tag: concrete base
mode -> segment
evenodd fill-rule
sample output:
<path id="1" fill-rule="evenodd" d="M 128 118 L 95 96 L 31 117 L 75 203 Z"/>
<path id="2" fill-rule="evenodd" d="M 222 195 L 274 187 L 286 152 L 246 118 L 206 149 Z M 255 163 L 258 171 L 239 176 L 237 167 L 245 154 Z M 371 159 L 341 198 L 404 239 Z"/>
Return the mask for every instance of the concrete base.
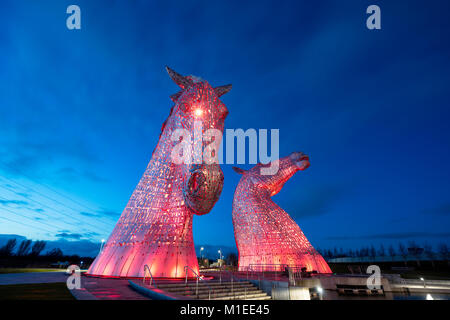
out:
<path id="1" fill-rule="evenodd" d="M 310 295 L 309 288 L 297 286 L 289 286 L 289 283 L 284 281 L 256 280 L 248 280 L 260 289 L 272 297 L 272 300 L 310 300 Z"/>
<path id="2" fill-rule="evenodd" d="M 367 287 L 367 280 L 369 276 L 345 275 L 335 275 L 331 276 L 318 276 L 318 279 L 320 282 L 321 287 L 325 290 L 336 290 L 340 286 L 358 287 L 361 286 Z M 392 291 L 391 286 L 387 278 L 382 277 L 380 280 L 383 291 L 388 291 L 388 292 Z"/>
<path id="3" fill-rule="evenodd" d="M 298 287 L 280 287 L 276 288 L 272 288 L 272 299 L 275 300 L 311 300 L 310 296 L 310 292 L 308 288 Z"/>

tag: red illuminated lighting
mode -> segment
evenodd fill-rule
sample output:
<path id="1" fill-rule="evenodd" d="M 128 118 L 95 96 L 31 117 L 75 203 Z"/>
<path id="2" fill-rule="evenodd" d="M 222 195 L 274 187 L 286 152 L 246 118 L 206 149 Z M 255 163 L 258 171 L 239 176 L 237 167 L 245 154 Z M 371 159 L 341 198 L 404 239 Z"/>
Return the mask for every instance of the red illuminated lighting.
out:
<path id="1" fill-rule="evenodd" d="M 260 164 L 247 171 L 235 168 L 242 176 L 235 192 L 232 212 L 235 237 L 239 252 L 239 271 L 251 270 L 258 271 L 283 271 L 286 265 L 299 268 L 306 267 L 307 271 L 316 271 L 320 273 L 331 273 L 331 269 L 323 258 L 313 247 L 297 224 L 287 213 L 271 200 L 271 197 L 278 193 L 286 182 L 299 170 L 304 170 L 309 167 L 309 158 L 302 153 L 294 153 L 289 156 L 278 160 L 279 170 L 275 175 L 261 175 L 260 169 L 264 166 Z"/>
<path id="2" fill-rule="evenodd" d="M 198 109 L 195 109 L 195 115 L 198 117 L 202 116 L 203 112 L 204 111 L 200 108 L 196 108 Z"/>
<path id="3" fill-rule="evenodd" d="M 163 125 L 160 137 L 147 168 L 132 195 L 108 240 L 88 271 L 88 275 L 107 277 L 144 277 L 144 265 L 148 265 L 154 278 L 185 278 L 185 266 L 189 266 L 188 277 L 194 277 L 191 269 L 198 273 L 198 264 L 194 246 L 192 231 L 193 214 L 201 215 L 208 213 L 220 196 L 223 184 L 223 174 L 218 164 L 209 164 L 191 165 L 183 164 L 177 165 L 172 162 L 171 154 L 174 144 L 170 137 L 175 129 L 183 129 L 193 132 L 196 113 L 202 114 L 202 123 L 205 130 L 212 128 L 223 131 L 225 114 L 229 113 L 224 105 L 218 98 L 230 90 L 231 86 L 213 88 L 204 80 L 191 76 L 184 77 L 167 67 L 168 74 L 182 90 L 171 97 L 175 104 Z M 196 188 L 189 188 L 193 183 Z M 200 179 L 203 183 L 199 184 Z"/>

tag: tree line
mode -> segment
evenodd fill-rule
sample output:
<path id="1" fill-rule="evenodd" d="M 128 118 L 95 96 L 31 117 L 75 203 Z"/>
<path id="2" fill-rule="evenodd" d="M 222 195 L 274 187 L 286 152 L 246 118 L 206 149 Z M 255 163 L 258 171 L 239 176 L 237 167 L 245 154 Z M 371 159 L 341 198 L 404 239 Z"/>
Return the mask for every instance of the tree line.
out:
<path id="1" fill-rule="evenodd" d="M 21 241 L 19 245 L 18 244 L 17 239 L 9 239 L 5 245 L 0 248 L 0 257 L 9 257 L 13 256 L 24 257 L 36 257 L 40 255 L 47 245 L 46 241 L 37 240 L 39 241 L 25 240 Z M 62 257 L 63 253 L 61 249 L 57 248 L 47 251 L 46 256 L 55 257 Z"/>
<path id="2" fill-rule="evenodd" d="M 433 250 L 432 246 L 427 244 L 419 247 L 415 242 L 411 241 L 406 245 L 400 242 L 396 247 L 390 244 L 387 248 L 382 244 L 376 249 L 374 245 L 366 246 L 356 250 L 339 248 L 327 249 L 316 249 L 324 258 L 328 259 L 348 257 L 356 257 L 360 258 L 365 257 L 388 256 L 394 257 L 395 256 L 403 256 L 401 257 L 424 255 L 431 259 L 436 258 L 438 254 L 446 259 L 449 259 L 449 249 L 446 243 L 441 243 L 437 246 L 437 250 Z"/>

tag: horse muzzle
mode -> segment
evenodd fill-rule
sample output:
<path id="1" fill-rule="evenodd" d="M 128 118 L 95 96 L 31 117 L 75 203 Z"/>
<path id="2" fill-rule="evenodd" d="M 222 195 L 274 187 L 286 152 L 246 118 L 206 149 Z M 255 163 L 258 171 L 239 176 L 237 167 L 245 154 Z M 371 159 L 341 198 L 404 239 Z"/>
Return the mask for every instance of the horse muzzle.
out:
<path id="1" fill-rule="evenodd" d="M 210 212 L 219 198 L 223 188 L 224 176 L 219 164 L 202 164 L 200 165 L 192 165 L 189 171 L 189 176 L 183 187 L 183 194 L 187 205 L 196 215 L 203 215 Z"/>

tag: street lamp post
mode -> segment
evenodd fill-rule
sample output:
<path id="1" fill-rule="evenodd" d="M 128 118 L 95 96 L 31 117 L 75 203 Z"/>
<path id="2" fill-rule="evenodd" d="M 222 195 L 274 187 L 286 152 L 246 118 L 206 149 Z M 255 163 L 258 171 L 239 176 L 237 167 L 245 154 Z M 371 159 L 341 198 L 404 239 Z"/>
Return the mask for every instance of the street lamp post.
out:
<path id="1" fill-rule="evenodd" d="M 424 278 L 420 278 L 421 281 L 423 281 L 424 288 L 426 288 L 425 278 L 424 280 Z"/>
<path id="2" fill-rule="evenodd" d="M 319 297 L 320 301 L 321 299 L 322 301 L 323 289 L 322 287 L 318 287 L 317 290 Z"/>
<path id="3" fill-rule="evenodd" d="M 202 261 L 203 259 L 203 253 L 204 247 L 201 247 L 200 250 L 201 256 Z"/>

